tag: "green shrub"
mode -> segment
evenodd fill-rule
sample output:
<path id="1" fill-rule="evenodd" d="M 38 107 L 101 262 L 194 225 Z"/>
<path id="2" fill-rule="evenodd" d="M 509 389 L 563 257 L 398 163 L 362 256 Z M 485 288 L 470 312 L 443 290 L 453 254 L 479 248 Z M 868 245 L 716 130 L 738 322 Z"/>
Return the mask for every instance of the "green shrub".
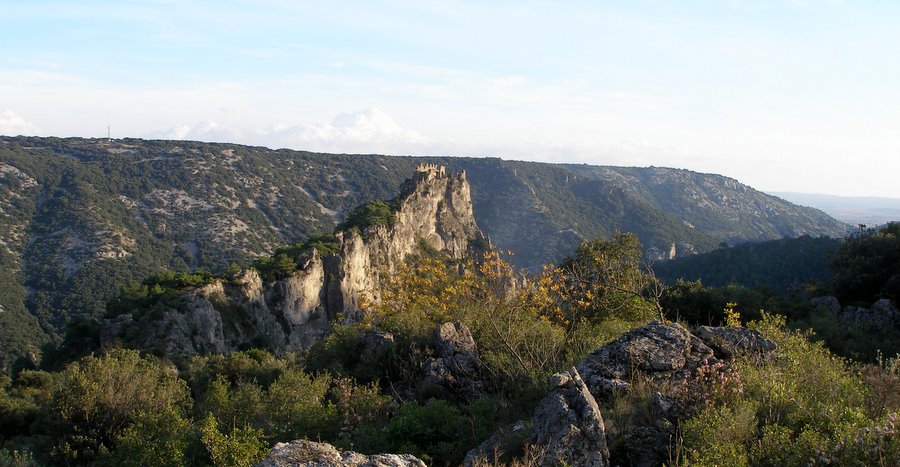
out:
<path id="1" fill-rule="evenodd" d="M 115 436 L 115 451 L 101 459 L 100 465 L 119 466 L 171 466 L 186 465 L 190 464 L 188 452 L 195 436 L 191 421 L 176 411 L 168 410 L 161 413 L 140 413 L 134 423 Z"/>
<path id="2" fill-rule="evenodd" d="M 748 327 L 759 330 L 779 346 L 773 356 L 763 360 L 746 357 L 736 360 L 734 367 L 740 375 L 742 395 L 733 393 L 723 399 L 713 397 L 697 415 L 681 423 L 682 443 L 681 448 L 685 455 L 684 463 L 692 465 L 804 465 L 822 463 L 876 465 L 883 460 L 900 458 L 900 448 L 895 429 L 896 414 L 878 415 L 869 401 L 871 389 L 864 383 L 856 367 L 829 352 L 821 343 L 811 341 L 809 333 L 785 329 L 785 318 L 764 313 L 762 321 L 749 323 Z"/>
<path id="3" fill-rule="evenodd" d="M 213 380 L 204 396 L 201 413 L 211 414 L 228 426 L 253 426 L 260 427 L 264 423 L 265 409 L 266 404 L 264 390 L 258 385 L 251 381 L 240 381 L 232 385 L 225 376 L 220 374 Z"/>
<path id="4" fill-rule="evenodd" d="M 431 400 L 427 404 L 405 403 L 400 407 L 400 413 L 388 422 L 385 431 L 396 452 L 409 453 L 436 462 L 440 465 L 457 465 L 466 451 L 466 445 L 460 434 L 465 431 L 465 419 L 457 408 L 442 400 Z"/>
<path id="5" fill-rule="evenodd" d="M 0 467 L 38 467 L 40 464 L 36 462 L 31 452 L 14 450 L 12 452 L 5 449 L 0 449 Z"/>
<path id="6" fill-rule="evenodd" d="M 371 451 L 379 451 L 378 446 L 383 446 L 383 439 L 377 436 L 373 438 L 372 434 L 383 427 L 395 410 L 395 405 L 391 397 L 382 395 L 377 385 L 360 385 L 348 378 L 335 378 L 329 392 L 328 398 L 336 407 L 339 418 L 338 423 L 332 425 L 333 429 L 340 430 L 344 443 L 337 443 L 347 448 L 356 446 Z M 385 452 L 382 448 L 379 452 Z"/>
<path id="7" fill-rule="evenodd" d="M 838 297 L 844 301 L 858 301 L 869 304 L 880 298 L 890 298 L 896 303 L 900 300 L 900 222 L 893 222 L 880 229 L 863 229 L 843 241 L 837 253 L 832 259 L 831 265 L 834 272 L 833 286 Z"/>
<path id="8" fill-rule="evenodd" d="M 386 202 L 381 200 L 375 200 L 366 203 L 354 209 L 347 217 L 345 221 L 338 226 L 336 230 L 348 230 L 352 228 L 357 228 L 363 231 L 370 227 L 378 225 L 392 226 L 396 221 L 396 209 Z"/>
<path id="9" fill-rule="evenodd" d="M 262 431 L 248 426 L 233 426 L 225 432 L 220 431 L 216 417 L 210 414 L 200 423 L 199 429 L 201 440 L 207 451 L 214 467 L 246 467 L 259 462 L 266 456 L 268 444 Z"/>
<path id="10" fill-rule="evenodd" d="M 687 465 L 707 466 L 742 466 L 748 464 L 747 444 L 753 440 L 756 434 L 758 406 L 752 401 L 741 401 L 728 406 L 710 406 L 682 424 L 681 431 Z"/>
<path id="11" fill-rule="evenodd" d="M 178 376 L 174 369 L 132 350 L 113 350 L 99 357 L 89 356 L 66 367 L 57 377 L 57 383 L 49 409 L 53 429 L 51 433 L 57 436 L 55 454 L 65 460 L 80 463 L 88 463 L 113 448 L 115 438 L 145 414 L 160 414 L 168 412 L 183 414 L 191 407 L 191 401 L 187 386 Z"/>
<path id="12" fill-rule="evenodd" d="M 332 402 L 326 399 L 333 379 L 329 375 L 311 376 L 299 370 L 288 370 L 269 386 L 266 401 L 266 432 L 280 440 L 290 440 L 299 438 L 318 439 L 329 437 L 335 434 L 338 422 L 338 409 Z"/>

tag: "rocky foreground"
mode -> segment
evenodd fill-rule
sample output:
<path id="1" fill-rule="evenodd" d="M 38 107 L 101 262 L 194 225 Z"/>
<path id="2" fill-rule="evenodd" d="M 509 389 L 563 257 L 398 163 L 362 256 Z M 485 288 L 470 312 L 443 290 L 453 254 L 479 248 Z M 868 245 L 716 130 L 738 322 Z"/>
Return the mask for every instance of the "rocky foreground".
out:
<path id="1" fill-rule="evenodd" d="M 736 356 L 765 359 L 776 349 L 775 344 L 754 330 L 729 327 L 699 327 L 694 334 L 676 323 L 654 322 L 630 331 L 613 342 L 598 348 L 577 366 L 550 377 L 550 392 L 536 407 L 533 418 L 500 430 L 467 455 L 463 465 L 475 467 L 508 460 L 508 453 L 530 453 L 536 465 L 557 466 L 659 465 L 669 461 L 669 447 L 679 421 L 690 415 L 693 401 L 686 399 L 684 393 L 692 393 L 694 398 L 702 398 L 702 391 L 692 391 L 712 375 L 724 375 Z M 455 391 L 472 391 L 473 383 L 467 379 L 477 367 L 477 350 L 466 327 L 458 323 L 446 323 L 435 332 L 435 347 L 443 350 L 426 367 L 426 377 L 448 397 Z M 331 445 L 300 440 L 276 445 L 261 466 L 424 466 L 424 461 L 408 455 L 382 454 L 367 456 L 348 451 L 340 453 Z M 646 393 L 650 418 L 611 433 L 604 422 L 603 411 L 618 397 L 639 396 Z M 428 366 L 442 367 L 445 371 L 427 371 Z M 524 429 L 530 431 L 530 435 L 522 437 Z"/>

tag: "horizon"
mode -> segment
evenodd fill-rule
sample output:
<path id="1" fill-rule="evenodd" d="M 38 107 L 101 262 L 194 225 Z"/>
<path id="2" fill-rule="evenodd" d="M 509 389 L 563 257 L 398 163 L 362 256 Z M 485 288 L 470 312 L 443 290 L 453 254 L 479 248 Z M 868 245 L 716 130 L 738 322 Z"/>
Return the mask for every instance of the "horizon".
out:
<path id="1" fill-rule="evenodd" d="M 106 137 L 108 125 L 114 138 L 187 139 L 334 153 L 479 157 L 557 163 L 672 168 L 724 175 L 763 192 L 787 192 L 852 197 L 900 198 L 900 187 L 893 179 L 900 170 L 900 138 L 891 122 L 900 121 L 900 91 L 892 85 L 900 76 L 900 63 L 887 59 L 897 55 L 900 33 L 894 26 L 900 3 L 784 0 L 709 2 L 529 2 L 525 3 L 349 2 L 341 6 L 269 1 L 251 3 L 162 0 L 109 5 L 95 1 L 74 5 L 59 0 L 6 5 L 0 36 L 0 134 L 71 137 Z"/>

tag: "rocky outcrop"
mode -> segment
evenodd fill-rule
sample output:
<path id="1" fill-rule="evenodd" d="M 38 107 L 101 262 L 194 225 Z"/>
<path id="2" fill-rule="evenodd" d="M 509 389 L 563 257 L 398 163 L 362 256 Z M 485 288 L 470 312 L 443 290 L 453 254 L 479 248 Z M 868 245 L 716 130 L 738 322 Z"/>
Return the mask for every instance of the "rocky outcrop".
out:
<path id="1" fill-rule="evenodd" d="M 639 377 L 652 381 L 672 380 L 683 374 L 683 370 L 693 371 L 700 364 L 715 358 L 713 350 L 701 340 L 676 323 L 667 324 L 653 322 L 645 326 L 629 331 L 615 341 L 596 350 L 580 363 L 578 369 L 591 391 L 601 400 L 609 400 L 617 393 L 630 391 L 633 378 Z"/>
<path id="2" fill-rule="evenodd" d="M 356 344 L 357 350 L 360 355 L 364 355 L 371 354 L 375 355 L 382 354 L 390 350 L 395 344 L 395 338 L 392 333 L 381 331 L 368 331 L 359 335 Z"/>
<path id="3" fill-rule="evenodd" d="M 653 322 L 623 334 L 619 339 L 599 348 L 587 357 L 578 367 L 592 394 L 602 403 L 610 403 L 617 397 L 626 397 L 630 395 L 633 384 L 662 388 L 678 387 L 680 383 L 688 384 L 699 369 L 718 362 L 713 350 L 701 339 L 676 323 Z M 674 434 L 673 420 L 679 418 L 679 408 L 667 394 L 657 392 L 651 402 L 653 421 L 643 424 L 637 424 L 619 432 L 618 438 L 609 440 L 617 447 L 611 455 L 615 462 L 629 465 L 650 466 L 659 465 L 665 461 L 670 437 Z"/>
<path id="4" fill-rule="evenodd" d="M 167 354 L 217 353 L 235 350 L 250 346 L 279 351 L 295 351 L 309 348 L 326 334 L 335 320 L 341 318 L 346 322 L 356 322 L 364 317 L 363 304 L 378 302 L 381 279 L 395 273 L 406 257 L 419 249 L 422 242 L 454 259 L 461 259 L 475 252 L 485 241 L 474 220 L 470 188 L 465 172 L 448 176 L 442 166 L 423 165 L 401 186 L 401 193 L 392 204 L 396 205 L 395 220 L 391 225 L 375 225 L 361 230 L 354 228 L 336 233 L 337 252 L 323 256 L 313 247 L 295 258 L 297 269 L 289 277 L 265 284 L 254 270 L 245 270 L 226 281 L 219 281 L 191 292 L 161 313 L 149 313 L 139 318 L 118 317 L 103 322 L 105 342 L 118 338 L 125 339 L 141 348 L 157 350 Z M 438 358 L 449 374 L 459 382 L 474 363 L 461 354 L 455 356 Z"/>
<path id="5" fill-rule="evenodd" d="M 482 365 L 477 353 L 476 343 L 469 329 L 462 323 L 445 323 L 437 328 L 433 334 L 434 356 L 426 359 L 423 369 L 423 377 L 419 393 L 421 398 L 426 399 L 432 397 L 450 400 L 474 400 L 484 393 L 484 383 L 480 376 L 482 369 Z"/>
<path id="6" fill-rule="evenodd" d="M 695 335 L 676 323 L 653 322 L 623 334 L 620 338 L 595 350 L 576 367 L 552 377 L 550 393 L 540 403 L 534 413 L 530 438 L 521 439 L 517 451 L 521 451 L 524 443 L 544 454 L 542 465 L 614 465 L 657 466 L 670 461 L 670 442 L 677 434 L 678 423 L 695 412 L 702 402 L 702 395 L 690 395 L 696 388 L 728 370 L 734 357 L 740 355 L 768 359 L 776 345 L 755 331 L 741 328 L 700 328 Z M 467 465 L 475 465 L 475 459 L 492 459 L 514 440 L 507 429 L 497 433 L 467 455 Z M 617 405 L 621 422 L 608 432 L 601 413 L 602 405 L 615 403 L 618 397 L 632 398 L 624 407 Z M 640 413 L 636 417 L 621 413 L 629 403 Z M 637 383 L 641 391 L 632 390 Z"/>
<path id="7" fill-rule="evenodd" d="M 603 419 L 598 404 L 575 368 L 556 374 L 551 377 L 551 393 L 541 401 L 535 411 L 533 433 L 531 444 L 544 449 L 542 466 L 573 465 L 589 467 L 601 467 L 609 465 L 609 455 Z"/>
<path id="8" fill-rule="evenodd" d="M 840 321 L 847 324 L 870 327 L 886 327 L 900 325 L 900 312 L 889 299 L 881 299 L 868 308 L 853 306 L 848 306 L 844 307 L 839 317 Z"/>
<path id="9" fill-rule="evenodd" d="M 339 452 L 335 447 L 329 444 L 303 440 L 298 440 L 288 443 L 279 443 L 274 446 L 267 456 L 265 460 L 257 464 L 256 467 L 339 467 L 343 466 L 352 467 L 427 467 L 423 461 L 409 454 L 385 454 L 365 455 L 350 451 Z"/>
<path id="10" fill-rule="evenodd" d="M 101 343 L 106 344 L 102 339 L 104 335 L 110 338 L 124 338 L 139 348 L 157 351 L 168 355 L 179 354 L 204 354 L 225 352 L 228 348 L 225 338 L 222 317 L 209 301 L 199 296 L 190 294 L 178 300 L 177 308 L 171 308 L 159 313 L 149 313 L 139 320 L 130 319 L 131 315 L 120 316 L 111 320 L 104 320 L 101 327 Z M 180 311 L 179 308 L 189 310 L 189 312 Z"/>
<path id="11" fill-rule="evenodd" d="M 890 299 L 881 299 L 875 302 L 868 308 L 862 306 L 848 305 L 843 307 L 836 297 L 830 296 L 812 298 L 809 303 L 814 313 L 823 314 L 830 314 L 838 317 L 839 321 L 847 325 L 869 327 L 881 327 L 900 326 L 900 311 Z"/>
<path id="12" fill-rule="evenodd" d="M 695 335 L 699 338 L 708 346 L 713 349 L 717 358 L 727 359 L 739 354 L 747 354 L 759 356 L 768 354 L 776 349 L 776 344 L 770 340 L 763 337 L 759 331 L 738 327 L 719 327 L 701 326 L 695 330 Z"/>
<path id="13" fill-rule="evenodd" d="M 123 335 L 126 329 L 133 324 L 133 318 L 131 314 L 123 314 L 110 319 L 104 320 L 101 324 L 99 335 L 100 343 L 104 345 Z"/>

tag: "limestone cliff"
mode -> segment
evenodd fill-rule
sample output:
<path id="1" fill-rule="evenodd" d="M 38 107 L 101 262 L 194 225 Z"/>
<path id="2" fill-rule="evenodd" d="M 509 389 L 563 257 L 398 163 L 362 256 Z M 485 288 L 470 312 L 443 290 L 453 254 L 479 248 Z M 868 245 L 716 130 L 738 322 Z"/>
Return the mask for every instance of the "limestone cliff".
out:
<path id="1" fill-rule="evenodd" d="M 375 225 L 363 229 L 353 228 L 337 232 L 338 251 L 323 257 L 314 247 L 296 257 L 296 270 L 288 277 L 266 284 L 254 269 L 246 269 L 227 280 L 220 280 L 187 293 L 165 311 L 147 314 L 137 319 L 128 314 L 103 321 L 102 336 L 104 343 L 117 339 L 144 349 L 152 349 L 167 354 L 222 353 L 248 347 L 262 347 L 277 351 L 294 351 L 308 348 L 326 334 L 335 320 L 356 321 L 363 317 L 362 302 L 378 302 L 381 279 L 394 273 L 407 256 L 415 252 L 423 242 L 455 259 L 461 259 L 477 251 L 486 241 L 474 221 L 470 188 L 465 172 L 449 176 L 443 167 L 420 164 L 413 177 L 401 185 L 401 193 L 392 203 L 396 208 L 394 221 L 389 225 Z"/>

